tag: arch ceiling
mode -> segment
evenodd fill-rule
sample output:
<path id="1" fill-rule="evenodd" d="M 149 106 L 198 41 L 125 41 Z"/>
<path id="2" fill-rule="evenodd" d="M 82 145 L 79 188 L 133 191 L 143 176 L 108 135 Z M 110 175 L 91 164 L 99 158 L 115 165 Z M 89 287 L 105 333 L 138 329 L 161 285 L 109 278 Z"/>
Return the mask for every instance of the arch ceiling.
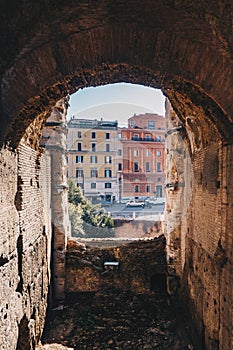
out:
<path id="1" fill-rule="evenodd" d="M 46 113 L 58 99 L 83 87 L 123 81 L 141 84 L 159 88 L 168 96 L 181 119 L 186 117 L 189 113 L 202 113 L 206 115 L 227 142 L 231 141 L 233 116 L 232 92 L 233 72 L 233 34 L 232 29 L 233 1 L 189 1 L 185 0 L 107 1 L 85 1 L 43 0 L 37 3 L 29 0 L 23 2 L 13 1 L 2 1 L 0 7 L 0 26 L 1 32 L 0 41 L 2 49 L 0 64 L 1 80 L 1 123 L 2 140 L 14 139 L 16 144 L 30 123 L 40 114 L 46 117 Z"/>

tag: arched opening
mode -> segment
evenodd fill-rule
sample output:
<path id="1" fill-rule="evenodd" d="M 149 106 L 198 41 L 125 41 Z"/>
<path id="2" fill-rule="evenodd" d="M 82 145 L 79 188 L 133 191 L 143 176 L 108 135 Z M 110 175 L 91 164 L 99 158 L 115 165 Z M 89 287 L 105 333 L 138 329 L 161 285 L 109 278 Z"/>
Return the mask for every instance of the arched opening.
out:
<path id="1" fill-rule="evenodd" d="M 159 90 L 137 85 L 120 83 L 102 86 L 97 88 L 84 89 L 71 96 L 69 102 L 70 106 L 68 110 L 67 154 L 68 164 L 67 176 L 79 189 L 82 195 L 94 205 L 101 205 L 103 211 L 109 213 L 113 221 L 119 220 L 117 233 L 115 228 L 115 235 L 119 236 L 121 220 L 126 217 L 126 221 L 134 217 L 138 219 L 146 216 L 148 221 L 155 211 L 159 216 L 163 211 L 164 200 L 165 166 L 165 98 Z M 94 235 L 98 238 L 98 227 L 95 227 Z M 112 229 L 105 233 L 110 238 Z M 128 239 L 131 234 L 136 233 L 134 228 L 133 232 L 129 232 Z M 107 223 L 105 219 L 101 228 Z M 84 236 L 80 231 L 80 237 Z M 134 169 L 137 164 L 138 169 Z M 97 217 L 97 221 L 102 219 Z"/>
<path id="2" fill-rule="evenodd" d="M 203 338 L 207 349 L 231 348 L 231 304 L 232 298 L 230 289 L 232 257 L 231 219 L 232 215 L 232 93 L 232 39 L 230 30 L 231 20 L 231 1 L 210 6 L 202 1 L 197 5 L 159 1 L 142 3 L 137 2 L 112 4 L 105 2 L 100 6 L 91 2 L 77 4 L 71 9 L 71 4 L 61 1 L 56 7 L 53 2 L 48 2 L 49 16 L 44 1 L 32 8 L 30 0 L 18 5 L 12 9 L 7 6 L 3 7 L 5 19 L 1 21 L 3 46 L 7 48 L 2 55 L 1 66 L 2 79 L 1 84 L 1 142 L 10 146 L 1 148 L 2 198 L 1 206 L 3 222 L 1 234 L 2 242 L 1 265 L 6 271 L 4 276 L 11 276 L 4 287 L 5 305 L 21 305 L 19 313 L 13 317 L 11 325 L 15 335 L 12 344 L 17 344 L 17 327 L 25 312 L 30 320 L 30 313 L 27 282 L 34 281 L 34 289 L 30 287 L 31 300 L 42 300 L 41 304 L 35 302 L 43 315 L 50 271 L 42 263 L 42 255 L 51 256 L 44 233 L 48 231 L 49 223 L 45 213 L 49 212 L 49 207 L 40 211 L 47 197 L 49 186 L 45 179 L 46 160 L 30 150 L 37 150 L 41 128 L 57 101 L 83 87 L 123 81 L 160 88 L 170 100 L 174 110 L 186 128 L 190 142 L 191 159 L 194 171 L 193 194 L 191 208 L 181 226 L 175 230 L 178 239 L 174 241 L 174 252 L 181 236 L 181 252 L 170 259 L 175 269 L 180 268 L 183 293 L 194 322 Z M 22 275 L 25 286 L 21 288 L 25 299 L 15 292 L 18 284 L 17 261 L 21 261 L 15 252 L 19 235 L 23 235 L 20 251 L 23 250 L 26 264 Z M 33 169 L 22 181 L 18 172 L 18 163 L 21 170 Z M 34 272 L 39 270 L 45 284 L 41 283 Z M 39 185 L 44 195 L 39 198 L 35 188 Z M 24 148 L 18 144 L 22 138 L 28 147 Z M 22 158 L 15 151 L 16 146 L 21 152 Z M 30 31 L 32 20 L 35 24 Z M 4 331 L 3 338 L 8 338 Z"/>
<path id="3" fill-rule="evenodd" d="M 186 136 L 189 146 L 189 151 L 191 155 L 204 148 L 208 147 L 209 144 L 212 144 L 212 151 L 206 155 L 206 158 L 211 165 L 211 170 L 215 165 L 215 145 L 222 141 L 222 136 L 219 132 L 219 137 L 216 137 L 217 128 L 210 122 L 209 118 L 203 115 L 203 110 L 200 112 L 199 108 L 194 111 L 190 105 L 188 111 L 190 113 L 185 124 L 186 132 Z M 174 279 L 176 280 L 177 276 L 177 272 L 180 277 L 187 267 L 186 262 L 185 250 L 186 248 L 185 241 L 188 237 L 182 235 L 182 225 L 188 226 L 186 219 L 183 224 L 175 228 L 172 226 L 170 231 L 173 236 L 170 235 L 169 247 L 172 247 L 172 253 L 169 257 L 169 264 L 171 271 L 169 272 L 172 277 L 174 272 Z M 61 269 L 55 276 L 58 282 L 57 287 L 63 289 L 63 282 L 60 276 Z M 170 284 L 169 290 L 170 294 L 177 293 L 177 284 L 173 290 L 173 281 L 172 278 L 168 280 Z M 198 238 L 210 251 L 212 248 L 212 254 L 215 254 L 215 246 L 208 247 L 208 243 L 200 236 Z M 30 140 L 35 140 L 30 134 L 34 127 L 31 125 L 32 129 L 28 129 L 29 131 L 25 139 L 30 145 Z M 208 183 L 208 182 L 205 174 L 204 177 L 206 179 L 205 186 L 212 188 L 212 191 L 215 191 L 213 185 L 214 185 L 212 180 Z M 201 128 L 205 128 L 205 137 L 201 136 L 198 132 Z M 171 115 L 172 119 L 172 126 L 176 127 L 175 121 L 176 123 L 175 115 Z M 192 271 L 193 268 L 191 262 L 187 270 Z M 217 174 L 216 169 L 213 174 L 216 179 Z M 192 115 L 195 114 L 195 122 Z M 198 129 L 198 120 L 200 124 Z M 62 241 L 64 245 L 66 240 Z M 202 206 L 206 206 L 204 202 Z M 196 271 L 198 272 L 198 266 Z M 196 321 L 198 324 L 199 320 Z"/>
<path id="4" fill-rule="evenodd" d="M 180 119 L 184 121 L 187 129 L 190 135 L 190 146 L 191 152 L 195 153 L 196 149 L 201 149 L 208 146 L 213 135 L 214 144 L 219 143 L 224 135 L 219 133 L 219 136 L 216 140 L 217 128 L 209 118 L 209 116 L 204 117 L 203 109 L 193 107 L 192 103 L 190 108 L 189 100 L 188 107 L 188 119 L 185 113 Z M 177 270 L 182 277 L 182 271 L 187 270 L 191 272 L 193 268 L 192 264 L 187 268 L 185 255 L 181 256 L 185 251 L 186 247 L 184 244 L 185 236 L 181 236 L 182 226 L 175 230 L 175 235 L 176 240 L 173 240 L 170 236 L 170 242 L 174 247 L 176 242 L 180 240 L 180 243 L 174 248 L 170 263 L 171 269 L 174 269 L 176 276 Z M 23 138 L 28 146 L 32 146 L 37 149 L 38 145 L 37 130 L 35 135 L 35 132 L 39 120 L 41 130 L 43 118 L 47 115 L 45 113 L 42 118 L 40 115 L 38 120 L 37 120 L 28 127 L 25 135 Z M 57 286 L 58 290 L 62 291 L 64 287 L 64 280 L 59 273 L 65 273 L 61 271 L 60 257 L 54 258 L 54 262 L 57 261 L 59 268 L 55 277 L 57 281 Z M 200 119 L 201 126 L 205 125 L 206 134 L 205 132 L 205 139 L 199 135 L 197 137 L 198 128 L 196 125 Z M 215 254 L 214 246 L 208 247 L 208 243 L 201 237 L 197 238 L 209 248 L 212 249 L 212 254 Z M 210 156 L 210 164 L 214 164 L 216 157 L 212 158 L 213 154 L 212 152 L 207 157 L 208 160 Z M 58 239 L 58 248 L 61 247 L 60 251 L 63 249 L 66 241 L 64 238 L 62 244 Z M 181 108 L 176 100 L 177 111 L 185 106 L 187 102 L 186 98 L 184 98 L 185 102 Z M 195 121 L 193 121 L 192 114 L 195 114 Z M 208 187 L 208 181 L 206 181 L 204 185 Z M 182 245 L 184 246 L 180 251 L 179 247 Z M 211 180 L 210 184 L 211 188 L 213 184 Z M 201 322 L 197 318 L 196 323 Z M 192 239 L 191 240 L 190 246 L 193 244 Z M 172 294 L 175 291 L 170 289 Z M 217 176 L 216 171 L 213 175 Z M 216 147 L 214 145 L 212 151 Z M 187 225 L 186 221 L 184 225 Z M 173 253 L 177 251 L 177 254 Z M 150 283 L 153 285 L 153 281 Z M 186 109 L 181 111 L 186 111 Z"/>

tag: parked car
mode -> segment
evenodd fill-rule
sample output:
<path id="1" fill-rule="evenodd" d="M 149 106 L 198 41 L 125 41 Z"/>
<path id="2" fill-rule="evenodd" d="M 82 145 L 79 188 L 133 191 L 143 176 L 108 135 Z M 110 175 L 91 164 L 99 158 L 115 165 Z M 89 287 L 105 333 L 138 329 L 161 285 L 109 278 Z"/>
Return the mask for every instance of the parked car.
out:
<path id="1" fill-rule="evenodd" d="M 126 203 L 126 207 L 140 207 L 144 208 L 145 206 L 145 202 L 143 201 L 136 201 L 132 200 Z"/>
<path id="2" fill-rule="evenodd" d="M 119 203 L 126 204 L 130 201 L 132 200 L 132 196 L 131 198 L 129 197 L 122 197 L 121 200 L 121 202 Z"/>

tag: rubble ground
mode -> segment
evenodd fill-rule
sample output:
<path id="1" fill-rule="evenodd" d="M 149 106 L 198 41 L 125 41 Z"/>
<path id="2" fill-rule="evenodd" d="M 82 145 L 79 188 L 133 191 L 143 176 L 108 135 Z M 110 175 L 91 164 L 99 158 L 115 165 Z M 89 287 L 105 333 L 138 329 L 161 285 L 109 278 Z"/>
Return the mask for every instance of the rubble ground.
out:
<path id="1" fill-rule="evenodd" d="M 188 336 L 188 328 L 183 321 L 180 311 L 176 318 L 176 313 L 173 307 L 169 305 L 166 293 L 160 293 L 156 292 L 145 294 L 138 294 L 131 291 L 124 291 L 111 288 L 98 292 L 88 292 L 75 294 L 75 298 L 70 297 L 69 302 L 66 306 L 53 310 L 50 320 L 48 323 L 43 339 L 43 344 L 38 349 L 46 349 L 103 350 L 151 350 L 155 349 L 162 350 L 173 350 L 194 349 Z"/>

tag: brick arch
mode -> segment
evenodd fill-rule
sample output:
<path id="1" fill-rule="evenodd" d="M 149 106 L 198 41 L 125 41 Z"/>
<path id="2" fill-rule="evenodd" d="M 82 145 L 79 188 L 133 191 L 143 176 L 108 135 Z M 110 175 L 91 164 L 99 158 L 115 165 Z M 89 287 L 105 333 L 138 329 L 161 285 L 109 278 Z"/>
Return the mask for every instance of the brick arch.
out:
<path id="1" fill-rule="evenodd" d="M 116 82 L 130 82 L 160 88 L 170 99 L 175 110 L 180 117 L 184 119 L 188 109 L 199 108 L 203 111 L 220 132 L 223 138 L 227 140 L 231 138 L 232 126 L 230 115 L 233 115 L 230 90 L 233 79 L 233 70 L 230 70 L 231 63 L 226 55 L 220 57 L 220 49 L 207 29 L 206 34 L 210 41 L 195 40 L 181 32 L 173 32 L 157 25 L 136 24 L 136 19 L 123 19 L 121 24 L 115 22 L 97 26 L 91 29 L 75 32 L 64 31 L 61 36 L 54 35 L 53 39 L 45 38 L 44 42 L 35 38 L 36 45 L 31 44 L 18 55 L 12 67 L 3 74 L 2 92 L 3 98 L 2 113 L 6 129 L 2 131 L 4 140 L 13 140 L 13 144 L 17 144 L 27 126 L 39 115 L 46 119 L 46 111 L 50 110 L 60 98 L 81 88 Z M 193 30 L 196 34 L 197 24 Z"/>
<path id="2" fill-rule="evenodd" d="M 34 125 L 35 128 L 37 123 L 38 135 L 40 136 L 41 125 L 46 120 L 50 113 L 51 109 L 60 98 L 76 91 L 81 88 L 111 83 L 124 82 L 139 84 L 156 88 L 161 88 L 165 95 L 171 100 L 173 107 L 182 121 L 185 121 L 187 115 L 195 110 L 199 110 L 199 115 L 201 108 L 202 114 L 207 117 L 222 137 L 223 139 L 227 140 L 231 138 L 232 131 L 228 124 L 227 117 L 222 108 L 205 93 L 192 84 L 181 79 L 174 79 L 162 88 L 160 77 L 158 72 L 153 72 L 143 67 L 131 66 L 124 64 L 115 64 L 113 65 L 104 65 L 98 66 L 93 70 L 84 70 L 76 74 L 69 80 L 61 82 L 49 87 L 38 96 L 31 98 L 29 105 L 26 104 L 16 117 L 7 132 L 6 139 L 10 141 L 12 145 L 16 146 L 22 137 L 27 127 L 35 120 Z"/>
<path id="3" fill-rule="evenodd" d="M 177 253 L 170 265 L 178 268 L 187 302 L 187 308 L 192 311 L 192 321 L 196 324 L 207 349 L 230 349 L 232 340 L 232 292 L 230 287 L 232 279 L 232 224 L 233 220 L 232 155 L 232 124 L 233 110 L 232 99 L 233 65 L 232 0 L 219 1 L 154 0 L 111 1 L 57 0 L 0 1 L 0 44 L 2 49 L 0 59 L 1 97 L 0 106 L 1 128 L 1 141 L 9 141 L 16 146 L 30 124 L 29 139 L 33 144 L 40 135 L 41 125 L 57 102 L 68 93 L 74 93 L 78 88 L 122 81 L 142 84 L 160 88 L 169 98 L 175 110 L 191 136 L 192 161 L 194 172 L 193 195 L 190 209 L 182 226 L 174 230 L 174 249 Z M 21 271 L 21 260 L 16 257 L 21 254 L 21 249 L 15 254 L 18 236 L 23 234 L 23 243 L 32 243 L 25 252 L 24 280 L 32 281 L 38 296 L 34 303 L 42 299 L 40 311 L 42 320 L 49 281 L 48 265 L 37 251 L 34 237 L 39 239 L 41 252 L 46 250 L 45 233 L 50 237 L 50 228 L 46 222 L 38 220 L 38 207 L 49 213 L 49 206 L 41 206 L 45 196 L 38 197 L 37 182 L 42 173 L 46 175 L 46 157 L 41 157 L 41 169 L 38 165 L 38 154 L 24 145 L 19 153 L 1 148 L 1 203 L 2 223 L 1 232 L 4 252 L 1 262 L 7 270 L 6 293 L 6 311 L 11 304 L 10 317 L 6 316 L 7 321 L 13 319 L 13 341 L 5 331 L 8 327 L 4 327 L 4 339 L 16 345 L 18 332 L 17 326 L 23 319 L 24 306 L 19 314 L 16 307 L 30 296 L 20 302 L 16 291 Z M 35 278 L 35 271 L 44 276 L 44 295 L 41 299 L 41 281 Z M 49 193 L 50 182 L 41 180 L 42 193 Z M 22 190 L 24 211 L 20 214 L 18 195 Z M 16 179 L 23 174 L 25 187 Z M 25 224 L 25 217 L 30 224 L 35 223 L 35 228 Z M 34 312 L 26 319 L 34 319 Z M 176 285 L 171 292 L 176 292 Z M 25 295 L 30 293 L 23 289 Z M 32 206 L 32 198 L 36 207 Z M 44 216 L 43 210 L 39 215 Z"/>

